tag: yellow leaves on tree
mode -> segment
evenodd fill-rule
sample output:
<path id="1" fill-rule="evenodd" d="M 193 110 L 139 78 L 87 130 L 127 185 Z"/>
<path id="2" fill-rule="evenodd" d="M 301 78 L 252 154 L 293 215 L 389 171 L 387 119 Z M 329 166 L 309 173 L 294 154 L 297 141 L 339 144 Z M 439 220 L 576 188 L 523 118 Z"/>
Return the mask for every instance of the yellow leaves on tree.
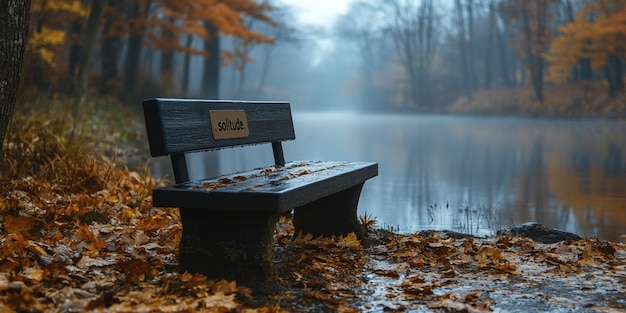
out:
<path id="1" fill-rule="evenodd" d="M 67 40 L 66 35 L 65 24 L 73 19 L 86 16 L 90 11 L 84 6 L 82 1 L 76 0 L 33 0 L 31 4 L 31 25 L 34 25 L 35 31 L 31 31 L 28 42 L 27 51 L 35 55 L 42 60 L 48 65 L 53 67 L 57 65 L 54 60 L 55 54 L 55 50 Z"/>
<path id="2" fill-rule="evenodd" d="M 608 55 L 614 55 L 620 58 L 626 57 L 626 4 L 621 0 L 596 0 L 583 8 L 577 15 L 574 21 L 559 27 L 561 33 L 553 42 L 547 55 L 547 59 L 552 63 L 548 74 L 550 79 L 556 82 L 560 82 L 567 79 L 572 68 L 576 67 L 580 59 L 590 59 L 593 70 L 607 65 Z"/>
<path id="3" fill-rule="evenodd" d="M 86 16 L 90 11 L 83 5 L 83 1 L 75 0 L 34 0 L 31 4 L 31 9 L 35 12 L 39 13 L 46 12 L 65 12 L 74 14 L 78 16 Z"/>
<path id="4" fill-rule="evenodd" d="M 31 35 L 28 41 L 27 49 L 38 56 L 49 65 L 54 67 L 56 64 L 53 59 L 54 57 L 54 51 L 52 47 L 60 45 L 64 43 L 66 38 L 64 30 L 53 29 L 43 26 L 39 32 L 36 32 Z"/>

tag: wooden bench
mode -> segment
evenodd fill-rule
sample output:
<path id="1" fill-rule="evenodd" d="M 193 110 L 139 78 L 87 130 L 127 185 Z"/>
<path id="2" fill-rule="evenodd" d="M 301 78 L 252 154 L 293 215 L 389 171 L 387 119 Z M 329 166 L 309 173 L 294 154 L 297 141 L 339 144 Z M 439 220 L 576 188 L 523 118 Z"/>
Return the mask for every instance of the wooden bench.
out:
<path id="1" fill-rule="evenodd" d="M 378 174 L 378 163 L 360 162 L 298 161 L 285 163 L 281 141 L 296 139 L 289 102 L 238 102 L 180 99 L 147 99 L 142 102 L 151 153 L 153 157 L 170 155 L 175 182 L 171 187 L 154 189 L 153 206 L 179 208 L 183 227 L 182 239 L 179 248 L 179 270 L 203 274 L 210 278 L 234 279 L 241 282 L 274 280 L 276 276 L 272 255 L 272 240 L 278 216 L 294 209 L 294 226 L 297 233 L 309 233 L 316 236 L 346 235 L 353 232 L 362 238 L 364 230 L 357 217 L 357 205 L 364 182 Z M 271 142 L 275 164 L 264 168 L 199 180 L 190 181 L 185 153 L 212 150 L 227 147 L 252 145 Z"/>

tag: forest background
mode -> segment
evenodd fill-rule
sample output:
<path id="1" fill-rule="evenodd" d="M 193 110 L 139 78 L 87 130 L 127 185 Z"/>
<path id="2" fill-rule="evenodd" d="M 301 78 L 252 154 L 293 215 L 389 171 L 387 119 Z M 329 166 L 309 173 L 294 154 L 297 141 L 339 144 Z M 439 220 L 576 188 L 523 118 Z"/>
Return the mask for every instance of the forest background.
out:
<path id="1" fill-rule="evenodd" d="M 623 116 L 626 109 L 623 78 L 626 55 L 626 6 L 623 0 L 458 0 L 450 1 L 418 0 L 356 1 L 330 26 L 331 35 L 308 25 L 299 25 L 290 7 L 277 1 L 227 0 L 144 0 L 122 1 L 32 0 L 28 42 L 23 71 L 20 98 L 24 100 L 45 95 L 53 99 L 74 94 L 114 95 L 125 103 L 137 105 L 143 97 L 170 96 L 241 99 L 290 100 L 296 109 L 319 109 L 430 112 L 464 112 L 574 116 Z M 330 43 L 317 40 L 322 36 L 330 38 Z"/>

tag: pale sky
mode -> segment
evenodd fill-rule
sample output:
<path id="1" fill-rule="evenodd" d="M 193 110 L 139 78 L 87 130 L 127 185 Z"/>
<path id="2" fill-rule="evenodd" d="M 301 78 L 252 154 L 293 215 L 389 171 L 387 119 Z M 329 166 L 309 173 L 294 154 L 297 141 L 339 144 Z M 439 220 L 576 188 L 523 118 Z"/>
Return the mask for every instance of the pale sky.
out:
<path id="1" fill-rule="evenodd" d="M 349 5 L 353 0 L 280 0 L 281 3 L 288 5 L 294 8 L 294 13 L 298 19 L 303 24 L 316 26 L 328 30 L 333 26 L 335 18 L 339 15 L 347 11 Z M 317 50 L 312 60 L 313 65 L 319 64 L 323 57 L 325 55 L 334 49 L 332 39 L 324 36 L 317 39 Z"/>
<path id="2" fill-rule="evenodd" d="M 353 0 L 313 0 L 315 1 L 307 0 L 281 0 L 279 1 L 290 6 L 294 7 L 296 15 L 301 22 L 305 24 L 309 24 L 321 27 L 327 28 L 332 26 L 335 17 L 345 12 L 350 4 Z"/>

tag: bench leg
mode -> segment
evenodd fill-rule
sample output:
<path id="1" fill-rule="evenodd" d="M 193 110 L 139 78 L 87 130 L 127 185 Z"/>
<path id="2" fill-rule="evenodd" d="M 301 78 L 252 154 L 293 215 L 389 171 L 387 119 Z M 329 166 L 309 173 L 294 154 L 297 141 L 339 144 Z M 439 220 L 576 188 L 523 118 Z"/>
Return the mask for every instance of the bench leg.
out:
<path id="1" fill-rule="evenodd" d="M 210 210 L 187 209 L 181 208 L 180 213 L 183 226 L 183 232 L 179 250 L 179 272 L 201 273 L 211 279 L 221 279 L 236 280 L 238 284 L 247 285 L 255 290 L 254 284 L 263 285 L 276 279 L 276 272 L 273 262 L 273 245 L 272 240 L 278 217 L 276 213 L 254 212 L 238 212 Z"/>
<path id="2" fill-rule="evenodd" d="M 352 232 L 356 234 L 359 239 L 364 239 L 365 229 L 359 221 L 357 215 L 357 208 L 359 199 L 363 184 L 359 184 L 351 188 L 339 192 L 294 209 L 294 220 L 295 234 L 305 234 L 309 233 L 315 236 L 326 236 L 339 235 L 344 236 Z"/>

